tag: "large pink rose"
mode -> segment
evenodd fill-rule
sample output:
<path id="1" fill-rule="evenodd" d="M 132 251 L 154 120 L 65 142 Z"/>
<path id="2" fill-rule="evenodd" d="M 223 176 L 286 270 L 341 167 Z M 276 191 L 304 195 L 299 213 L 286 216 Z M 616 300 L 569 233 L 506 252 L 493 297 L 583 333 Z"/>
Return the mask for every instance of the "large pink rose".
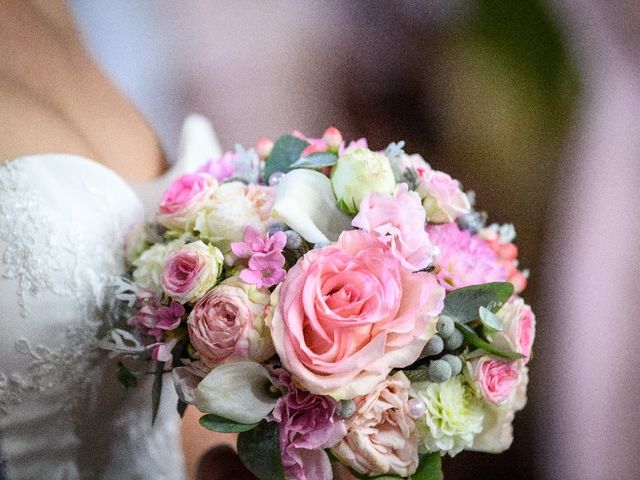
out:
<path id="1" fill-rule="evenodd" d="M 313 393 L 330 395 L 337 399 L 347 399 L 367 393 L 394 368 L 407 366 L 417 359 L 422 349 L 435 332 L 435 318 L 443 308 L 444 292 L 432 275 L 422 272 L 414 273 L 404 268 L 398 259 L 393 256 L 387 246 L 366 232 L 353 230 L 341 233 L 336 245 L 315 249 L 309 252 L 290 270 L 281 286 L 279 303 L 272 320 L 272 335 L 275 347 L 285 367 L 301 385 Z"/>
<path id="2" fill-rule="evenodd" d="M 198 352 L 203 362 L 210 368 L 225 362 L 248 360 L 259 362 L 266 360 L 275 353 L 265 321 L 265 317 L 270 300 L 270 292 L 245 283 L 235 277 L 229 277 L 196 303 L 188 319 L 188 328 L 191 342 Z"/>
<path id="3" fill-rule="evenodd" d="M 484 399 L 491 404 L 498 405 L 504 404 L 512 395 L 515 391 L 523 365 L 522 361 L 510 361 L 502 360 L 491 357 L 481 357 L 470 362 L 468 367 L 472 376 L 475 381 L 477 389 Z"/>
<path id="4" fill-rule="evenodd" d="M 175 180 L 163 195 L 160 205 L 157 220 L 160 224 L 170 229 L 182 229 L 187 230 L 193 227 L 196 218 L 196 214 L 210 202 L 217 188 L 218 184 L 215 178 L 211 175 L 204 173 L 195 173 L 193 174 L 185 174 Z"/>
<path id="5" fill-rule="evenodd" d="M 418 467 L 418 439 L 414 434 L 416 427 L 415 422 L 409 413 L 408 401 L 411 385 L 404 373 L 398 372 L 391 377 L 386 378 L 364 397 L 356 398 L 356 411 L 347 421 L 347 435 L 331 451 L 348 465 L 359 473 L 371 476 L 390 474 L 405 477 L 412 475 Z"/>
<path id="6" fill-rule="evenodd" d="M 196 301 L 215 285 L 220 274 L 224 258 L 220 250 L 216 247 L 208 245 L 201 241 L 197 241 L 185 245 L 166 254 L 161 282 L 163 290 L 169 297 L 181 303 L 192 303 Z"/>
<path id="7" fill-rule="evenodd" d="M 413 271 L 422 270 L 432 262 L 435 251 L 433 246 L 425 229 L 426 217 L 425 211 L 421 204 L 419 195 L 413 191 L 409 192 L 407 184 L 402 184 L 397 187 L 393 195 L 389 195 L 373 192 L 366 196 L 360 205 L 359 212 L 353 220 L 352 225 L 370 233 L 389 246 L 394 256 L 400 260 L 404 267 Z"/>

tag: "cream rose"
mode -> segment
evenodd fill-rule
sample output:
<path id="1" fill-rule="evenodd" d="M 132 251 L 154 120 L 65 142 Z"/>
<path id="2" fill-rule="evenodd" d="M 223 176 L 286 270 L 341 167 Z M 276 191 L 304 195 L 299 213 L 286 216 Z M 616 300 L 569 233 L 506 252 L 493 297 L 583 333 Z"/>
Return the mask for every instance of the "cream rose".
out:
<path id="1" fill-rule="evenodd" d="M 368 395 L 356 399 L 357 410 L 347 421 L 347 435 L 331 450 L 339 459 L 359 473 L 371 476 L 390 474 L 406 477 L 415 473 L 419 462 L 418 453 L 418 441 L 415 435 L 415 421 L 410 417 L 408 404 L 410 387 L 410 382 L 401 371 L 379 383 Z"/>

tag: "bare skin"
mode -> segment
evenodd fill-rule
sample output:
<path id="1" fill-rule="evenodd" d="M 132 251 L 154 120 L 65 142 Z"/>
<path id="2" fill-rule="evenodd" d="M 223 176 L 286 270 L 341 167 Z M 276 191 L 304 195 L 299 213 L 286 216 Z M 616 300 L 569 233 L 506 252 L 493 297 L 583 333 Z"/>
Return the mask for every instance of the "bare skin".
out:
<path id="1" fill-rule="evenodd" d="M 91 59 L 82 44 L 66 4 L 60 0 L 0 0 L 0 162 L 23 155 L 42 153 L 67 153 L 86 156 L 111 168 L 125 178 L 132 180 L 147 180 L 157 177 L 165 167 L 163 154 L 155 134 L 130 101 L 121 95 Z"/>

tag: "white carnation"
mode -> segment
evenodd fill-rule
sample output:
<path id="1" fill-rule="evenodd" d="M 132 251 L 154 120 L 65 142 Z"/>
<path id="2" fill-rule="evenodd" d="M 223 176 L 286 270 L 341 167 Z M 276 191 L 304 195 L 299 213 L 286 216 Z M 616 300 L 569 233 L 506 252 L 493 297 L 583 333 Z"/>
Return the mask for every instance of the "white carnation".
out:
<path id="1" fill-rule="evenodd" d="M 418 423 L 418 432 L 427 452 L 441 451 L 453 456 L 473 444 L 474 437 L 481 432 L 484 416 L 481 401 L 475 397 L 472 391 L 461 381 L 460 376 L 456 376 L 443 383 L 420 382 L 412 384 L 414 389 L 421 400 L 425 403 L 426 409 L 425 414 Z"/>

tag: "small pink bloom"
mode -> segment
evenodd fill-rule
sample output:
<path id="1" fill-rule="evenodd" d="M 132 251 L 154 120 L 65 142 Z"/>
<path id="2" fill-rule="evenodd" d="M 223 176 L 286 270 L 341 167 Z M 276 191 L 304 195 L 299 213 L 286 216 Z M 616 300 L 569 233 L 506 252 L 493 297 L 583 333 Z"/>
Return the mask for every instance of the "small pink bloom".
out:
<path id="1" fill-rule="evenodd" d="M 344 142 L 340 145 L 339 152 L 339 156 L 341 156 L 359 148 L 368 148 L 368 143 L 365 137 L 351 142 L 346 147 Z"/>
<path id="2" fill-rule="evenodd" d="M 154 361 L 161 362 L 165 363 L 167 367 L 170 367 L 173 359 L 172 351 L 176 344 L 177 344 L 178 340 L 174 339 L 167 342 L 161 342 L 150 345 L 147 348 L 151 349 L 152 353 L 152 358 Z"/>
<path id="3" fill-rule="evenodd" d="M 241 271 L 240 278 L 246 282 L 255 285 L 259 288 L 270 287 L 276 285 L 284 280 L 286 273 L 284 269 L 285 259 L 283 255 L 275 250 L 265 254 L 262 253 L 254 254 L 248 262 L 248 268 Z"/>
<path id="4" fill-rule="evenodd" d="M 162 341 L 164 337 L 164 332 L 168 330 L 173 330 L 179 326 L 183 315 L 185 314 L 185 308 L 179 303 L 174 301 L 168 306 L 162 306 L 158 297 L 154 294 L 149 295 L 145 292 L 141 297 L 139 294 L 139 300 L 142 304 L 137 313 L 128 319 L 127 324 L 136 327 L 141 334 L 151 336 L 155 338 L 157 342 Z"/>
<path id="5" fill-rule="evenodd" d="M 267 138 L 262 138 L 258 140 L 255 148 L 256 152 L 261 159 L 264 159 L 270 155 L 274 145 L 273 141 Z"/>
<path id="6" fill-rule="evenodd" d="M 408 269 L 414 271 L 421 270 L 431 263 L 435 252 L 425 228 L 426 216 L 418 195 L 414 192 L 409 192 L 407 184 L 400 184 L 396 189 L 393 196 L 374 192 L 367 195 L 360 205 L 359 212 L 353 220 L 352 225 L 370 233 L 389 246 L 393 255 Z"/>
<path id="7" fill-rule="evenodd" d="M 328 148 L 332 149 L 337 150 L 343 142 L 343 138 L 341 132 L 335 127 L 331 126 L 325 131 L 322 137 L 323 142 L 327 145 Z"/>
<path id="8" fill-rule="evenodd" d="M 270 287 L 279 283 L 284 279 L 286 272 L 284 269 L 285 259 L 281 252 L 286 244 L 286 236 L 283 232 L 279 231 L 265 238 L 262 237 L 259 231 L 251 227 L 247 227 L 244 232 L 243 242 L 232 242 L 231 247 L 234 254 L 240 258 L 245 258 L 250 257 L 248 264 L 248 268 L 243 269 L 239 277 L 247 283 L 255 285 L 259 288 Z"/>
<path id="9" fill-rule="evenodd" d="M 522 362 L 501 360 L 490 357 L 481 357 L 470 362 L 470 367 L 478 389 L 485 400 L 494 405 L 500 405 L 505 403 L 512 395 L 515 391 L 520 375 L 520 371 L 522 367 Z"/>
<path id="10" fill-rule="evenodd" d="M 234 152 L 229 151 L 224 153 L 221 157 L 210 160 L 197 170 L 197 173 L 204 173 L 214 176 L 219 183 L 230 178 L 235 174 L 237 169 L 238 155 Z"/>
<path id="11" fill-rule="evenodd" d="M 241 281 L 236 277 L 229 277 L 199 300 L 194 306 L 187 323 L 191 342 L 200 355 L 203 362 L 210 367 L 229 361 L 250 360 L 261 362 L 272 356 L 274 352 L 268 329 L 265 323 L 265 317 L 270 300 L 270 291 L 256 288 Z"/>
<path id="12" fill-rule="evenodd" d="M 217 188 L 218 184 L 214 177 L 205 173 L 195 173 L 193 174 L 186 174 L 176 179 L 163 195 L 160 203 L 159 212 L 157 219 L 159 223 L 167 228 L 174 229 L 188 229 L 193 227 L 197 213 L 207 205 L 211 200 Z"/>
<path id="13" fill-rule="evenodd" d="M 356 399 L 357 410 L 347 421 L 347 436 L 331 451 L 357 472 L 370 476 L 386 475 L 390 474 L 407 477 L 415 473 L 419 463 L 417 438 L 414 434 L 416 426 L 409 409 L 409 393 L 411 385 L 404 373 L 399 372 L 391 377 L 387 377 L 365 396 Z"/>
<path id="14" fill-rule="evenodd" d="M 279 301 L 271 325 L 274 344 L 284 366 L 300 384 L 313 393 L 330 395 L 338 399 L 352 398 L 367 393 L 393 369 L 407 366 L 416 360 L 422 349 L 435 332 L 435 318 L 443 308 L 444 292 L 433 276 L 423 272 L 413 273 L 403 267 L 384 244 L 366 232 L 351 230 L 342 233 L 336 245 L 311 250 L 291 268 L 281 286 Z"/>
<path id="15" fill-rule="evenodd" d="M 276 385 L 285 392 L 278 400 L 271 416 L 278 424 L 280 451 L 286 479 L 291 480 L 331 480 L 332 476 L 331 462 L 323 449 L 332 447 L 338 443 L 346 433 L 345 422 L 339 417 L 339 404 L 332 398 L 313 394 L 295 387 L 292 383 L 289 373 L 282 369 L 278 369 L 274 372 L 277 376 Z"/>

